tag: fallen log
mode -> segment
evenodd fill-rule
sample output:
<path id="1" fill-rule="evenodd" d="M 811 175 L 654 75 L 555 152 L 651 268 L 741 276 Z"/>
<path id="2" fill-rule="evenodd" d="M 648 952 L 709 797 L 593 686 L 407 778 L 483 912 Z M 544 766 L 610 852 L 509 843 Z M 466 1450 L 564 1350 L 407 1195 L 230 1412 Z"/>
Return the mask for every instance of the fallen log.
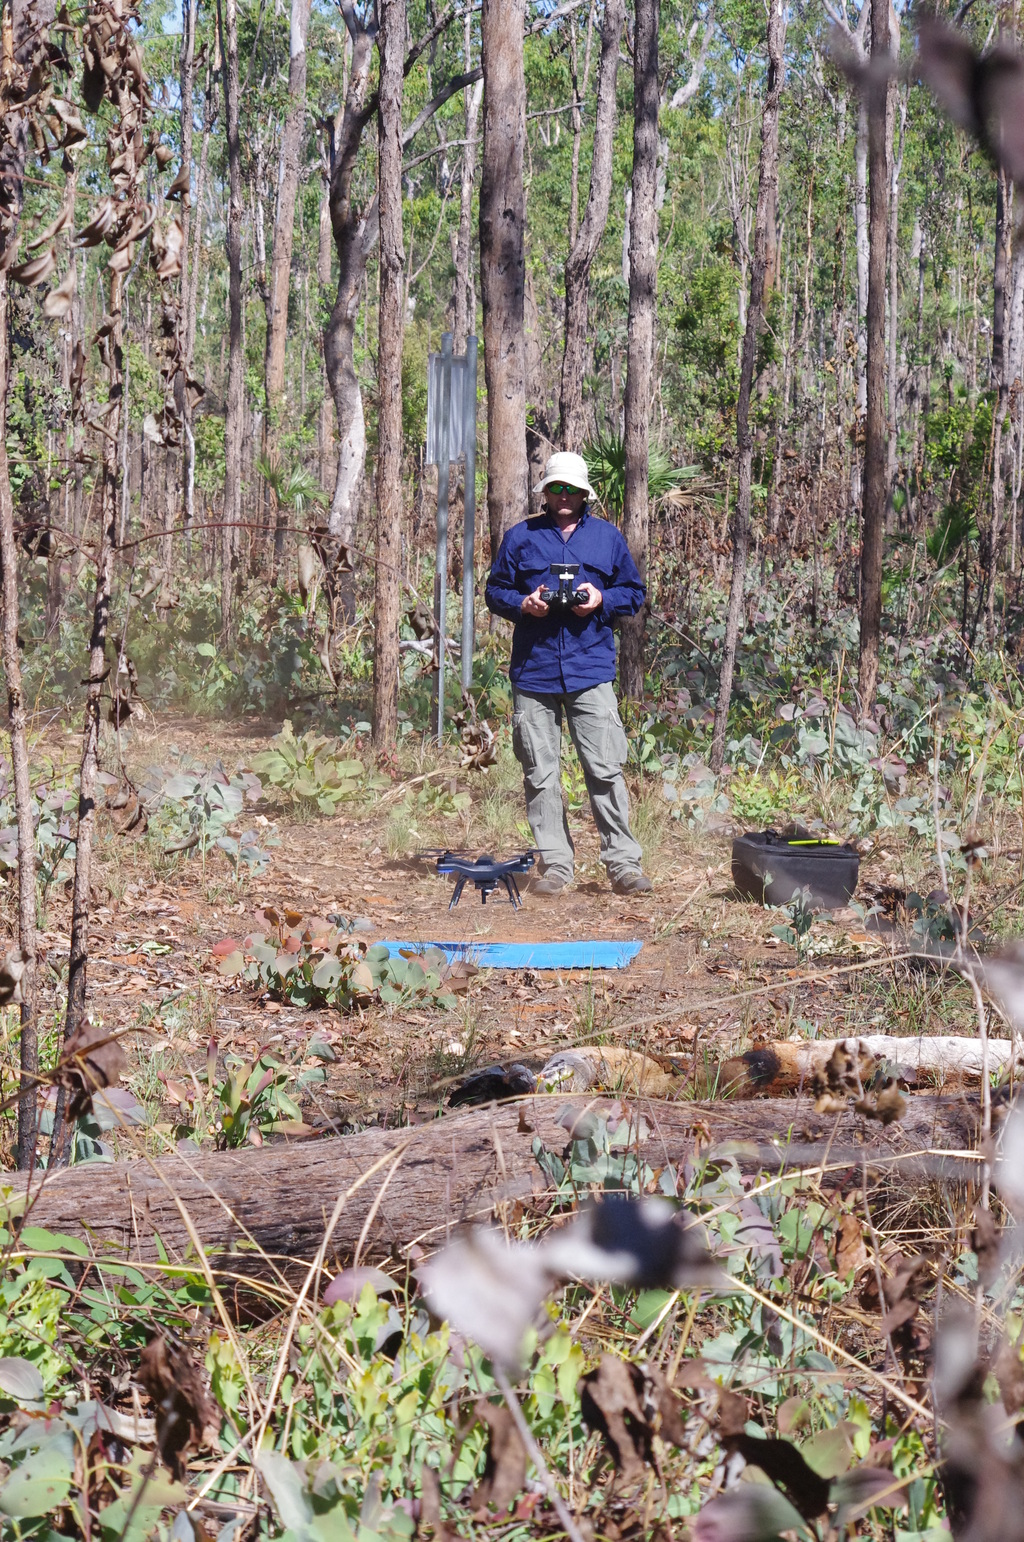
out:
<path id="1" fill-rule="evenodd" d="M 720 1062 L 690 1065 L 676 1057 L 625 1048 L 585 1046 L 556 1052 L 540 1071 L 539 1084 L 574 1093 L 600 1088 L 623 1096 L 729 1098 L 776 1097 L 787 1092 L 809 1090 L 817 1078 L 823 1078 L 838 1046 L 856 1057 L 865 1083 L 883 1062 L 894 1068 L 899 1079 L 913 1081 L 923 1076 L 935 1076 L 938 1085 L 979 1080 L 986 1057 L 979 1039 L 949 1035 L 911 1037 L 875 1034 L 823 1040 L 778 1040 L 755 1044 L 751 1049 Z M 1024 1040 L 989 1039 L 987 1049 L 988 1072 L 1004 1074 L 1024 1070 Z"/>
<path id="2" fill-rule="evenodd" d="M 854 1036 L 843 1040 L 786 1040 L 762 1044 L 728 1060 L 716 1069 L 718 1093 L 735 1096 L 774 1095 L 807 1087 L 824 1075 L 837 1046 L 851 1051 L 868 1071 L 867 1060 L 890 1065 L 901 1080 L 913 1081 L 923 1076 L 933 1076 L 940 1087 L 947 1082 L 977 1081 L 987 1060 L 980 1039 L 949 1035 L 919 1036 L 914 1037 L 875 1034 Z M 1024 1069 L 1024 1042 L 990 1038 L 987 1047 L 988 1073 L 1013 1073 Z"/>
<path id="3" fill-rule="evenodd" d="M 530 1096 L 515 1103 L 460 1112 L 411 1129 L 284 1143 L 226 1153 L 182 1154 L 66 1169 L 32 1177 L 26 1197 L 23 1175 L 6 1174 L 3 1193 L 10 1224 L 21 1210 L 30 1225 L 87 1239 L 95 1250 L 146 1263 L 194 1261 L 197 1242 L 217 1269 L 236 1275 L 292 1277 L 316 1255 L 337 1202 L 341 1203 L 326 1260 L 329 1266 L 370 1258 L 400 1258 L 439 1246 L 460 1221 L 486 1219 L 505 1201 L 545 1202 L 546 1180 L 533 1151 L 534 1139 L 561 1153 L 570 1137 L 569 1126 L 587 1111 L 606 1114 L 623 1108 L 603 1098 Z M 652 1167 L 683 1166 L 698 1152 L 705 1158 L 733 1156 L 746 1169 L 812 1168 L 824 1164 L 898 1174 L 899 1180 L 970 1176 L 978 1110 L 965 1099 L 912 1096 L 905 1118 L 885 1130 L 850 1113 L 815 1115 L 809 1099 L 705 1104 L 643 1100 L 629 1106 L 636 1141 Z"/>

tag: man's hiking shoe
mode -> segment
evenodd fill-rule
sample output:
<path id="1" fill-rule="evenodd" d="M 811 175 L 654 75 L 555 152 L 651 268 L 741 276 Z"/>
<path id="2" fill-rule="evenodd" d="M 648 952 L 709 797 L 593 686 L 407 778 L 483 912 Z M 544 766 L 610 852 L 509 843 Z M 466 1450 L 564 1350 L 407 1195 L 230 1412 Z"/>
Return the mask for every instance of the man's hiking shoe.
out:
<path id="1" fill-rule="evenodd" d="M 651 881 L 641 870 L 637 870 L 619 875 L 611 880 L 611 886 L 614 893 L 618 895 L 635 895 L 650 892 L 653 886 Z"/>
<path id="2" fill-rule="evenodd" d="M 556 897 L 565 891 L 567 884 L 566 880 L 555 874 L 550 874 L 531 881 L 529 888 L 529 894 L 544 897 Z"/>

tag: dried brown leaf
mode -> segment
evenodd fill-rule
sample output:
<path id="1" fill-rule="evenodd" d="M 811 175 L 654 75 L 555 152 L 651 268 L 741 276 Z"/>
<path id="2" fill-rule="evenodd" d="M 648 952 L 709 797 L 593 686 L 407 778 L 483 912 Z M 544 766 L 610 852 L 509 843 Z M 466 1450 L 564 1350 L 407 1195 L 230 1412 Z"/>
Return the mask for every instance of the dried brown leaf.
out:
<path id="1" fill-rule="evenodd" d="M 484 1474 L 474 1493 L 472 1506 L 474 1510 L 491 1510 L 496 1513 L 505 1513 L 525 1487 L 527 1454 L 511 1414 L 506 1406 L 480 1399 L 473 1409 L 477 1419 L 487 1424 L 489 1432 Z"/>
<path id="2" fill-rule="evenodd" d="M 9 271 L 12 280 L 27 287 L 32 287 L 44 282 L 55 269 L 57 260 L 55 249 L 50 248 L 39 256 L 23 263 L 14 265 Z"/>
<path id="3" fill-rule="evenodd" d="M 154 225 L 151 237 L 152 253 L 152 265 L 157 276 L 162 280 L 178 276 L 181 272 L 184 236 L 183 227 L 180 219 L 175 219 L 167 226 Z"/>
<path id="4" fill-rule="evenodd" d="M 76 288 L 77 279 L 75 263 L 72 259 L 66 275 L 59 285 L 50 291 L 42 301 L 42 313 L 49 319 L 61 319 L 69 313 Z"/>
<path id="5" fill-rule="evenodd" d="M 26 954 L 19 948 L 9 953 L 0 965 L 0 1005 L 20 1004 L 22 999 L 21 990 L 21 983 L 28 960 Z"/>
<path id="6" fill-rule="evenodd" d="M 184 1347 L 170 1343 L 161 1332 L 149 1340 L 140 1357 L 139 1379 L 152 1400 L 155 1408 L 157 1447 L 161 1458 L 177 1481 L 184 1477 L 188 1455 L 202 1444 L 215 1444 L 219 1433 L 219 1412 L 208 1391 L 201 1370 Z"/>
<path id="7" fill-rule="evenodd" d="M 1024 1363 L 1021 1358 L 1020 1348 L 1017 1344 L 1004 1339 L 1001 1343 L 992 1365 L 992 1370 L 998 1384 L 1003 1406 L 1008 1414 L 1017 1414 L 1024 1406 Z"/>
<path id="8" fill-rule="evenodd" d="M 998 1274 L 1001 1261 L 1000 1230 L 995 1221 L 989 1208 L 981 1206 L 980 1202 L 975 1211 L 974 1224 L 971 1237 L 971 1246 L 977 1257 L 978 1277 L 982 1285 L 987 1288 L 992 1284 Z"/>
<path id="9" fill-rule="evenodd" d="M 119 217 L 120 209 L 118 202 L 110 194 L 100 200 L 93 210 L 91 219 L 76 236 L 76 243 L 83 248 L 99 245 L 112 232 Z"/>
<path id="10" fill-rule="evenodd" d="M 190 186 L 190 175 L 189 168 L 183 164 L 174 180 L 169 187 L 165 195 L 168 200 L 181 197 L 187 205 Z"/>
<path id="11" fill-rule="evenodd" d="M 71 223 L 73 216 L 73 208 L 70 202 L 62 207 L 58 215 L 51 225 L 38 236 L 26 247 L 26 251 L 34 251 L 53 241 L 56 236 Z"/>
<path id="12" fill-rule="evenodd" d="M 55 1080 L 69 1092 L 68 1118 L 74 1120 L 91 1109 L 93 1092 L 115 1085 L 129 1064 L 120 1043 L 100 1024 L 86 1022 L 66 1042 Z"/>
<path id="13" fill-rule="evenodd" d="M 625 1484 L 642 1482 L 648 1466 L 656 1466 L 652 1443 L 653 1429 L 644 1408 L 644 1374 L 639 1366 L 607 1353 L 602 1355 L 598 1367 L 584 1376 L 580 1381 L 582 1418 L 589 1428 L 599 1431 L 604 1438 L 617 1473 Z"/>
<path id="14" fill-rule="evenodd" d="M 845 1279 L 852 1273 L 857 1273 L 869 1259 L 864 1241 L 862 1225 L 855 1215 L 845 1213 L 840 1220 L 837 1233 L 835 1263 L 836 1273 L 840 1279 Z"/>

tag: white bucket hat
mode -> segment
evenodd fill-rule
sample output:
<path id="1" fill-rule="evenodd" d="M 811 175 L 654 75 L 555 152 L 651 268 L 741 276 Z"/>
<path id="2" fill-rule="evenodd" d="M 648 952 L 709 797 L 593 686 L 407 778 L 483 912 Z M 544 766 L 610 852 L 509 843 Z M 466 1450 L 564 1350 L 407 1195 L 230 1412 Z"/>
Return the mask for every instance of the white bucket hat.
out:
<path id="1" fill-rule="evenodd" d="M 589 498 L 596 498 L 597 494 L 590 484 L 588 468 L 582 456 L 571 452 L 557 452 L 548 458 L 542 480 L 535 486 L 534 491 L 539 494 L 552 482 L 562 482 L 586 492 Z"/>

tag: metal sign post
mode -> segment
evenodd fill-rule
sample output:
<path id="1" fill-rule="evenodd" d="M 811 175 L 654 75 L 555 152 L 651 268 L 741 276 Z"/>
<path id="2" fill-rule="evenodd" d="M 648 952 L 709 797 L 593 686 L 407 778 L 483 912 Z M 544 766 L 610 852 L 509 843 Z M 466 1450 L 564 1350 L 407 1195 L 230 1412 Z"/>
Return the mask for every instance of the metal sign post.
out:
<path id="1" fill-rule="evenodd" d="M 463 395 L 464 457 L 463 609 L 461 641 L 461 684 L 467 692 L 472 686 L 473 658 L 475 650 L 474 604 L 475 574 L 475 487 L 477 378 L 477 338 L 471 335 L 467 340 Z"/>
<path id="2" fill-rule="evenodd" d="M 449 492 L 451 451 L 452 359 L 452 333 L 443 333 L 442 338 L 441 365 L 441 393 L 438 456 L 438 496 L 436 526 L 435 611 L 438 664 L 436 703 L 436 736 L 438 744 L 442 743 L 444 723 L 444 690 L 446 659 L 446 632 Z"/>
<path id="3" fill-rule="evenodd" d="M 451 461 L 465 460 L 464 574 L 461 677 L 463 686 L 471 685 L 474 641 L 474 597 L 476 404 L 477 390 L 477 338 L 469 337 L 465 356 L 453 356 L 453 334 L 443 332 L 441 352 L 428 355 L 427 447 L 426 462 L 438 466 L 438 500 L 436 530 L 436 559 L 434 616 L 438 650 L 438 673 L 432 725 L 438 744 L 442 741 L 444 722 L 448 548 L 448 510 Z"/>

